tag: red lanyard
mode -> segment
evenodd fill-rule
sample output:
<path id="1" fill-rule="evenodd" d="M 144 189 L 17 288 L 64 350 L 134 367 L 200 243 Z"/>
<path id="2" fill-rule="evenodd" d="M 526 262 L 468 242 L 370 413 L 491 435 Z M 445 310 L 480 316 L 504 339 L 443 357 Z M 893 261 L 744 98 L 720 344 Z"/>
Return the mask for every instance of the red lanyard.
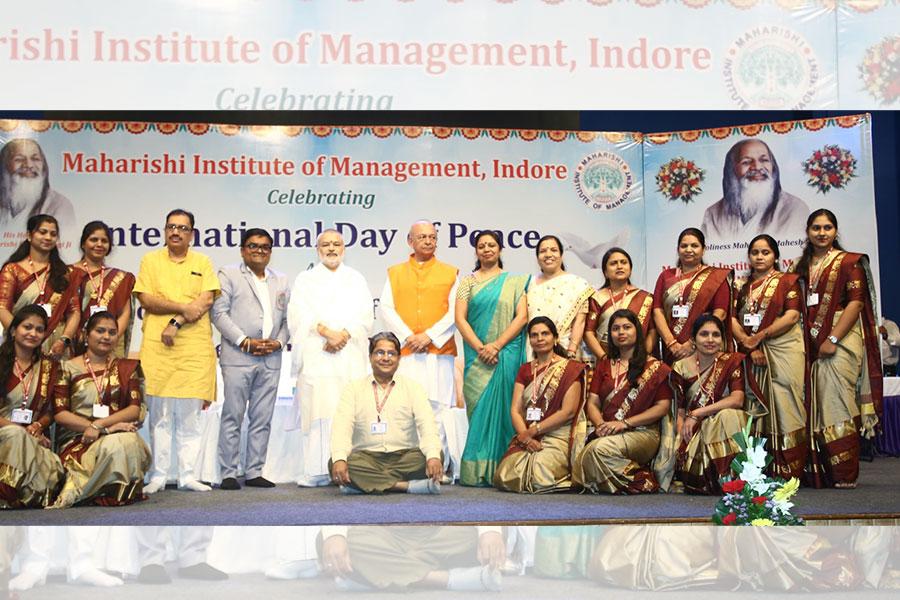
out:
<path id="1" fill-rule="evenodd" d="M 615 361 L 611 361 L 611 373 L 613 377 L 614 388 L 613 392 L 615 393 L 619 391 L 623 385 L 628 372 L 628 364 L 627 362 L 624 370 L 620 374 L 620 366 L 623 361 L 620 359 L 616 359 Z"/>
<path id="2" fill-rule="evenodd" d="M 98 379 L 95 372 L 90 363 L 90 359 L 85 355 L 84 362 L 94 383 L 98 393 L 98 403 L 102 404 L 104 393 L 109 384 L 110 376 L 110 366 L 111 360 L 107 359 L 105 372 L 103 379 Z"/>
<path id="3" fill-rule="evenodd" d="M 773 269 L 765 278 L 757 288 L 758 292 L 754 297 L 752 282 L 748 294 L 749 298 L 748 307 L 751 313 L 756 313 L 759 307 L 759 301 L 769 281 L 774 275 L 776 271 Z"/>
<path id="4" fill-rule="evenodd" d="M 34 362 L 25 370 L 22 370 L 18 363 L 18 361 L 14 359 L 14 372 L 17 378 L 22 382 L 23 390 L 23 397 L 22 408 L 26 408 L 29 404 L 30 396 L 30 389 L 34 374 Z"/>
<path id="5" fill-rule="evenodd" d="M 44 275 L 43 280 L 39 285 L 39 289 L 38 300 L 42 300 L 46 287 L 47 280 L 49 276 L 49 264 L 46 268 L 45 266 L 46 272 Z M 33 261 L 29 255 L 28 262 L 36 281 L 39 281 L 35 267 Z"/>
<path id="6" fill-rule="evenodd" d="M 534 382 L 533 384 L 530 402 L 531 406 L 537 406 L 537 394 L 545 376 L 549 369 L 556 360 L 552 356 L 548 363 L 538 375 L 538 368 L 537 363 L 535 360 L 532 367 L 532 372 L 534 376 Z M 543 410 L 546 411 L 547 398 L 545 398 Z"/>
<path id="7" fill-rule="evenodd" d="M 615 296 L 611 290 L 611 289 L 608 290 L 611 302 L 614 310 L 619 309 L 619 302 L 623 300 L 629 291 L 627 285 L 623 290 L 618 300 L 616 300 Z"/>
<path id="8" fill-rule="evenodd" d="M 679 298 L 681 299 L 681 303 L 683 304 L 687 301 L 684 295 L 685 289 L 685 285 L 683 279 L 683 273 L 680 267 L 675 271 L 679 279 Z M 704 270 L 704 266 L 700 265 L 688 281 L 688 291 L 690 291 L 690 286 L 693 282 L 696 277 Z"/>
<path id="9" fill-rule="evenodd" d="M 384 407 L 395 386 L 395 381 L 392 380 L 383 398 L 379 398 L 378 389 L 381 386 L 375 381 L 372 382 L 373 390 L 373 395 L 375 399 L 377 418 L 377 422 L 381 423 L 381 414 Z"/>
<path id="10" fill-rule="evenodd" d="M 811 269 L 811 280 L 810 291 L 813 292 L 817 289 L 819 280 L 825 269 L 833 261 L 829 261 L 829 258 L 833 250 L 829 250 L 828 252 L 819 264 L 817 269 Z"/>
<path id="11" fill-rule="evenodd" d="M 104 272 L 105 266 L 101 264 L 99 278 L 99 283 L 94 283 L 94 276 L 89 272 L 87 261 L 83 261 L 82 266 L 88 275 L 90 282 L 96 293 L 96 295 L 92 294 L 92 297 L 96 297 L 97 305 L 101 303 L 103 294 Z"/>

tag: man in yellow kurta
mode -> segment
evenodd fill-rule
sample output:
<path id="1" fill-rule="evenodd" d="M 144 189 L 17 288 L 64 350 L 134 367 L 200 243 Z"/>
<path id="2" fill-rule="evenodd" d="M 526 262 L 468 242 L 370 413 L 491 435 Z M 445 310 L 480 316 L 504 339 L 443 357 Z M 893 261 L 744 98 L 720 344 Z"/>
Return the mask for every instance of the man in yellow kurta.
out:
<path id="1" fill-rule="evenodd" d="M 153 493 L 165 487 L 171 463 L 171 441 L 174 433 L 178 465 L 178 485 L 180 489 L 208 492 L 211 488 L 197 480 L 194 469 L 201 445 L 201 412 L 216 398 L 216 357 L 212 342 L 212 330 L 208 312 L 220 287 L 209 257 L 190 250 L 194 224 L 193 213 L 176 208 L 167 215 L 165 230 L 166 247 L 146 254 L 142 259 L 134 291 L 144 311 L 140 357 L 145 379 L 153 462 L 149 483 L 143 488 L 146 493 Z"/>

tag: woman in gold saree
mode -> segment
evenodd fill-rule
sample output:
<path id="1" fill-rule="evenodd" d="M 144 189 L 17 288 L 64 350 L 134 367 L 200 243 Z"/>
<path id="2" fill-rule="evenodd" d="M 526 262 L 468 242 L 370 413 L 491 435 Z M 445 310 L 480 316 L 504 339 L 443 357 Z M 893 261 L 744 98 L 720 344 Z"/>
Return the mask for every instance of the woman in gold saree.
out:
<path id="1" fill-rule="evenodd" d="M 60 257 L 57 245 L 59 226 L 55 218 L 49 215 L 36 215 L 29 218 L 27 225 L 28 233 L 27 238 L 9 258 L 0 270 L 0 321 L 5 329 L 9 328 L 14 314 L 24 306 L 35 304 L 41 306 L 48 315 L 46 337 L 42 346 L 43 352 L 56 359 L 61 358 L 71 346 L 73 337 L 76 333 L 80 318 L 79 296 L 81 283 L 80 271 L 76 272 L 67 267 Z"/>
<path id="2" fill-rule="evenodd" d="M 51 444 L 45 433 L 51 422 L 50 406 L 53 381 L 57 373 L 58 363 L 42 355 L 40 348 L 46 332 L 47 315 L 40 306 L 28 305 L 18 310 L 7 327 L 6 335 L 0 347 L 0 375 L 5 389 L 0 406 L 0 508 L 40 508 L 48 506 L 54 499 L 62 485 L 65 472 L 59 459 L 49 448 Z"/>
<path id="3" fill-rule="evenodd" d="M 632 494 L 657 492 L 660 486 L 651 468 L 651 463 L 657 453 L 660 443 L 660 422 L 671 409 L 672 394 L 668 384 L 670 368 L 647 353 L 640 321 L 634 313 L 627 309 L 619 309 L 612 314 L 608 324 L 609 356 L 601 360 L 596 368 L 586 406 L 587 418 L 595 427 L 585 447 L 576 460 L 573 475 L 575 483 L 592 492 Z"/>
<path id="4" fill-rule="evenodd" d="M 622 309 L 628 309 L 638 317 L 647 352 L 651 354 L 656 346 L 657 340 L 652 311 L 653 297 L 650 293 L 631 284 L 632 262 L 630 255 L 623 249 L 615 247 L 608 250 L 602 257 L 601 264 L 605 279 L 603 286 L 593 294 L 589 300 L 584 336 L 585 343 L 598 361 L 608 354 L 608 335 L 609 321 L 612 314 Z"/>
<path id="5" fill-rule="evenodd" d="M 565 271 L 562 242 L 556 236 L 546 235 L 539 240 L 536 253 L 541 273 L 532 279 L 528 289 L 527 297 L 528 319 L 533 319 L 538 316 L 546 316 L 554 322 L 559 333 L 559 344 L 565 350 L 567 358 L 575 359 L 579 357 L 581 344 L 588 308 L 588 299 L 595 291 L 585 279 Z M 526 339 L 526 357 L 531 355 L 530 341 Z"/>
<path id="6" fill-rule="evenodd" d="M 744 354 L 723 352 L 726 329 L 721 320 L 711 315 L 701 315 L 694 323 L 692 331 L 696 353 L 673 364 L 673 379 L 679 400 L 676 427 L 680 440 L 675 466 L 675 477 L 683 483 L 686 491 L 699 494 L 721 494 L 720 478 L 730 473 L 731 462 L 741 450 L 733 438 L 747 423 L 748 413 L 743 410 L 745 396 L 743 366 Z"/>
<path id="7" fill-rule="evenodd" d="M 83 355 L 64 362 L 54 390 L 55 420 L 58 426 L 57 441 L 62 462 L 67 472 L 66 482 L 52 508 L 64 508 L 79 504 L 93 503 L 106 506 L 127 504 L 142 499 L 143 479 L 151 461 L 150 451 L 137 432 L 142 408 L 142 376 L 138 361 L 114 358 L 113 352 L 118 335 L 117 322 L 113 314 L 103 310 L 89 318 L 86 329 L 87 349 Z"/>
<path id="8" fill-rule="evenodd" d="M 572 486 L 571 473 L 572 463 L 583 445 L 585 426 L 583 415 L 584 364 L 564 357 L 565 350 L 558 344 L 559 337 L 554 322 L 547 317 L 537 317 L 528 323 L 528 334 L 534 353 L 534 360 L 522 365 L 516 378 L 512 398 L 511 418 L 516 432 L 494 475 L 493 485 L 501 490 L 522 493 L 542 493 L 569 490 Z"/>
<path id="9" fill-rule="evenodd" d="M 826 209 L 818 209 L 807 220 L 807 242 L 802 255 L 792 267 L 806 287 L 807 311 L 805 321 L 810 361 L 810 421 L 812 445 L 807 483 L 816 487 L 855 488 L 859 471 L 859 435 L 872 438 L 881 415 L 882 393 L 879 342 L 874 314 L 874 283 L 866 256 L 844 251 L 837 240 L 838 226 L 835 215 Z"/>
<path id="10" fill-rule="evenodd" d="M 114 355 L 119 358 L 127 358 L 130 344 L 133 308 L 133 299 L 132 292 L 135 282 L 135 277 L 132 273 L 105 265 L 106 259 L 112 249 L 111 229 L 103 221 L 92 221 L 83 228 L 80 244 L 83 253 L 81 261 L 72 265 L 73 269 L 83 271 L 83 284 L 81 292 L 81 321 L 79 325 L 79 345 L 82 350 L 85 344 L 84 329 L 89 318 L 96 312 L 108 311 L 116 316 L 118 335 Z"/>
<path id="11" fill-rule="evenodd" d="M 803 327 L 801 323 L 802 302 L 797 275 L 779 272 L 778 265 L 780 255 L 777 243 L 770 235 L 760 234 L 751 241 L 748 253 L 751 266 L 751 275 L 738 294 L 732 325 L 732 330 L 740 349 L 746 356 L 743 368 L 757 382 L 770 410 L 766 418 L 757 421 L 768 441 L 768 449 L 775 456 L 770 468 L 776 477 L 802 479 L 808 456 L 806 385 L 807 366 Z"/>
<path id="12" fill-rule="evenodd" d="M 666 268 L 658 277 L 653 295 L 653 319 L 665 349 L 664 356 L 668 364 L 689 356 L 693 351 L 691 336 L 693 324 L 702 314 L 711 314 L 724 321 L 731 312 L 731 289 L 734 273 L 730 270 L 704 265 L 705 238 L 702 232 L 695 228 L 688 228 L 680 233 L 678 239 L 678 263 L 676 268 Z M 730 332 L 725 339 L 730 343 Z"/>
<path id="13" fill-rule="evenodd" d="M 523 329 L 527 319 L 526 292 L 530 276 L 504 273 L 501 257 L 502 244 L 498 235 L 489 230 L 479 234 L 475 241 L 477 261 L 475 272 L 462 278 L 458 287 L 455 311 L 457 327 L 464 341 L 465 371 L 463 391 L 465 396 L 469 425 L 468 434 L 461 461 L 460 484 L 472 486 L 491 486 L 494 472 L 514 431 L 510 417 L 509 404 L 517 370 L 525 358 Z"/>

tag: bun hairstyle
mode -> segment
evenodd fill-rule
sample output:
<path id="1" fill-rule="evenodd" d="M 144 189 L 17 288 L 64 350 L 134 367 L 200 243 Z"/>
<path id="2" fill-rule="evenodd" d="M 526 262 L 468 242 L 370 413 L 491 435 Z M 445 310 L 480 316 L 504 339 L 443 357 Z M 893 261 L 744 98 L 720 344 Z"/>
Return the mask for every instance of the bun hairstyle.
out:
<path id="1" fill-rule="evenodd" d="M 706 250 L 705 236 L 701 230 L 693 227 L 690 227 L 683 230 L 678 237 L 677 247 L 679 247 L 684 237 L 688 236 L 692 236 L 698 239 L 702 248 Z M 681 266 L 680 256 L 677 261 L 678 266 Z M 705 265 L 705 262 L 701 259 L 701 265 Z"/>
<path id="2" fill-rule="evenodd" d="M 503 244 L 499 235 L 495 232 L 491 230 L 482 230 L 476 237 L 474 241 L 474 246 L 477 248 L 479 242 L 482 237 L 489 236 L 497 243 L 499 249 L 503 250 Z M 480 260 L 476 259 L 475 268 L 476 271 L 481 268 Z M 503 266 L 502 258 L 498 258 L 498 265 L 502 270 Z"/>
<path id="3" fill-rule="evenodd" d="M 558 330 L 554 322 L 549 317 L 541 315 L 533 318 L 527 325 L 527 331 L 530 335 L 531 330 L 537 325 L 542 324 L 546 325 L 557 340 L 553 348 L 553 352 L 559 356 L 564 358 L 568 358 L 567 352 L 558 342 L 559 335 Z"/>
<path id="4" fill-rule="evenodd" d="M 807 239 L 801 257 L 796 266 L 796 271 L 804 281 L 809 282 L 809 269 L 813 254 L 813 249 L 808 237 L 808 231 L 817 217 L 825 216 L 834 227 L 837 232 L 838 228 L 838 220 L 833 212 L 823 207 L 812 212 L 809 216 L 806 223 Z M 843 251 L 844 249 L 835 236 L 832 246 L 836 249 Z"/>
<path id="5" fill-rule="evenodd" d="M 535 247 L 535 251 L 536 257 L 539 257 L 540 248 L 543 243 L 548 240 L 554 240 L 558 247 L 560 254 L 561 259 L 565 251 L 564 250 L 563 245 L 560 239 L 556 236 L 551 234 L 542 236 Z M 561 261 L 561 270 L 565 271 L 566 270 L 564 262 Z"/>
<path id="6" fill-rule="evenodd" d="M 616 253 L 623 254 L 627 259 L 630 267 L 633 269 L 633 262 L 631 257 L 628 252 L 621 248 L 617 247 L 613 247 L 606 251 L 603 256 L 601 262 L 601 271 L 604 275 L 604 283 L 600 289 L 610 287 L 610 283 L 608 278 L 605 273 L 606 267 L 612 255 Z M 631 284 L 630 277 L 626 280 L 629 285 Z"/>
<path id="7" fill-rule="evenodd" d="M 49 255 L 49 272 L 47 281 L 52 290 L 56 292 L 64 292 L 68 286 L 68 267 L 60 256 L 58 248 L 54 246 Z M 56 218 L 46 214 L 38 214 L 29 218 L 26 225 L 27 232 L 31 234 L 35 232 L 45 223 L 51 223 L 56 227 L 58 233 L 60 228 Z M 19 262 L 29 257 L 32 246 L 28 240 L 24 240 L 3 265 Z"/>
<path id="8" fill-rule="evenodd" d="M 620 358 L 620 349 L 613 343 L 612 330 L 613 323 L 618 319 L 626 319 L 636 328 L 636 343 L 631 357 L 629 361 L 627 376 L 628 381 L 631 387 L 635 386 L 638 379 L 646 366 L 648 357 L 646 349 L 643 328 L 637 316 L 631 310 L 625 309 L 619 309 L 612 314 L 608 322 L 607 336 L 608 342 L 608 354 L 612 359 L 616 359 Z"/>

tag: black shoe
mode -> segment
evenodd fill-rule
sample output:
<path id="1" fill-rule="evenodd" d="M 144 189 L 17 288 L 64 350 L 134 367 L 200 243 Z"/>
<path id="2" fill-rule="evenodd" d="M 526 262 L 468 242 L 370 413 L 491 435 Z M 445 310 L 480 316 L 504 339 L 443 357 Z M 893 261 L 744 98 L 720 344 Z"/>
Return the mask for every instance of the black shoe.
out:
<path id="1" fill-rule="evenodd" d="M 167 584 L 172 582 L 171 578 L 164 567 L 159 564 L 150 564 L 141 568 L 141 570 L 137 578 L 137 582 L 145 584 Z"/>
<path id="2" fill-rule="evenodd" d="M 228 579 L 228 575 L 204 562 L 187 567 L 183 567 L 178 570 L 179 577 L 191 579 L 206 580 L 210 581 L 217 580 L 223 580 Z"/>
<path id="3" fill-rule="evenodd" d="M 253 478 L 245 480 L 245 485 L 249 487 L 270 488 L 275 487 L 276 484 L 260 476 Z"/>
<path id="4" fill-rule="evenodd" d="M 236 478 L 230 477 L 225 477 L 219 485 L 219 489 L 226 490 L 237 490 L 242 489 Z"/>

